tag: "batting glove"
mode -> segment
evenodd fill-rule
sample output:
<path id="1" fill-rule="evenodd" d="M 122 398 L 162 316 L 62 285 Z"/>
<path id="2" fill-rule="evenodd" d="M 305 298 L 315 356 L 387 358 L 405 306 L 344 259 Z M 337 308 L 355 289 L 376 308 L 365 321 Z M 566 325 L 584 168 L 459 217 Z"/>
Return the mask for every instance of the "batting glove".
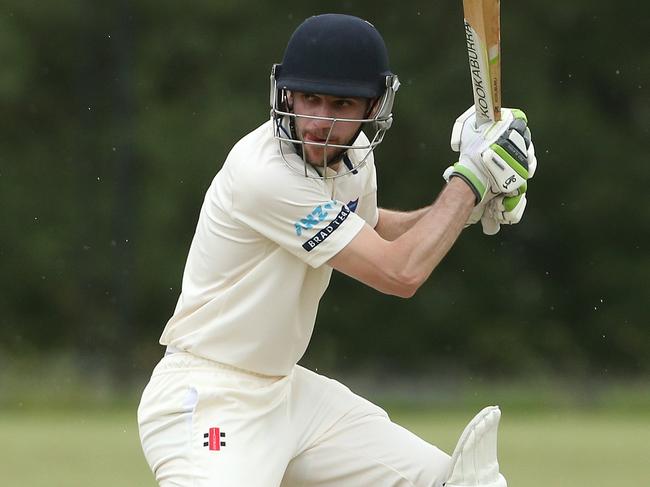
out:
<path id="1" fill-rule="evenodd" d="M 524 183 L 534 175 L 537 163 L 526 116 L 520 109 L 501 109 L 501 120 L 497 122 L 489 122 L 477 127 L 474 107 L 471 107 L 456 120 L 452 129 L 451 146 L 453 150 L 460 152 L 460 160 L 444 173 L 448 178 L 461 177 L 475 193 L 477 206 L 484 201 L 502 193 L 515 193 Z"/>

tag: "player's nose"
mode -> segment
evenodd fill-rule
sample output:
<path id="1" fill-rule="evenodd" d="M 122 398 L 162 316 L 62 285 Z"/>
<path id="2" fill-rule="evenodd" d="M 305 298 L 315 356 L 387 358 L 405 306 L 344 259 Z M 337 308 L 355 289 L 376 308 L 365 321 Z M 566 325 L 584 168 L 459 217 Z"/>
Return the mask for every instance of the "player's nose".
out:
<path id="1" fill-rule="evenodd" d="M 332 128 L 334 123 L 331 119 L 331 115 L 326 111 L 328 110 L 323 110 L 313 115 L 319 118 L 310 118 L 308 124 L 308 130 L 320 136 L 325 137 L 329 133 Z"/>

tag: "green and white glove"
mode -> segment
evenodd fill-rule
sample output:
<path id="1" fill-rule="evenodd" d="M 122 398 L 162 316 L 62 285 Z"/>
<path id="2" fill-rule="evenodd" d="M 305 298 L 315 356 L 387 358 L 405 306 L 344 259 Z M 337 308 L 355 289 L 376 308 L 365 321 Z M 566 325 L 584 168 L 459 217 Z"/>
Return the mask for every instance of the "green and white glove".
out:
<path id="1" fill-rule="evenodd" d="M 502 108 L 501 113 L 501 120 L 497 122 L 488 122 L 476 128 L 475 108 L 472 106 L 455 121 L 452 131 L 451 146 L 453 150 L 460 152 L 459 160 L 448 174 L 448 177 L 460 177 L 471 187 L 475 194 L 477 205 L 483 201 L 501 193 L 515 193 L 524 183 L 534 175 L 537 163 L 526 116 L 521 110 Z"/>
<path id="2" fill-rule="evenodd" d="M 465 158 L 466 164 L 458 163 L 447 168 L 442 175 L 447 182 L 453 176 L 462 177 L 476 193 L 477 203 L 465 226 L 476 223 L 480 220 L 485 234 L 494 236 L 499 230 L 501 224 L 514 224 L 520 221 L 526 206 L 526 182 L 519 179 L 527 172 L 527 179 L 532 178 L 537 168 L 537 162 L 529 128 L 527 126 L 525 114 L 521 110 L 502 108 L 502 120 L 495 123 L 489 122 L 477 128 L 474 107 L 472 106 L 456 119 L 452 130 L 451 145 L 453 150 L 466 154 L 471 152 L 482 145 L 487 147 L 481 154 L 479 164 L 473 164 L 475 158 Z M 513 191 L 506 190 L 513 187 L 518 187 Z"/>

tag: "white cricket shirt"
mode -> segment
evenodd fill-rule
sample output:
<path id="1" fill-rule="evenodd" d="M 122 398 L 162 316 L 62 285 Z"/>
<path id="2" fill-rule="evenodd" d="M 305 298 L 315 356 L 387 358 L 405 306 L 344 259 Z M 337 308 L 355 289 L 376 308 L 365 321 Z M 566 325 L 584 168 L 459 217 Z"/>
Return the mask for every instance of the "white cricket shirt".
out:
<path id="1" fill-rule="evenodd" d="M 325 263 L 349 243 L 367 222 L 373 228 L 378 220 L 375 165 L 371 153 L 365 165 L 355 172 L 329 181 L 304 177 L 304 163 L 290 144 L 283 143 L 285 155 L 293 171 L 283 159 L 269 121 L 247 135 L 235 145 L 206 193 L 184 271 L 181 294 L 174 313 L 164 330 L 159 342 L 208 359 L 267 375 L 287 375 L 305 352 L 312 333 L 319 302 L 329 282 L 332 268 Z M 348 150 L 351 161 L 356 162 L 367 150 Z M 367 138 L 361 133 L 355 145 L 367 145 Z"/>

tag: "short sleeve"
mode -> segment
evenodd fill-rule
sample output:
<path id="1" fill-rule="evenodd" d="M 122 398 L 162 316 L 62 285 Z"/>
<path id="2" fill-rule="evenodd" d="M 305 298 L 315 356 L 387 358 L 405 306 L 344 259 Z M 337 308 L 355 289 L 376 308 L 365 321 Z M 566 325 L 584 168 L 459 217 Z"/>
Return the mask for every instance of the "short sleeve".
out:
<path id="1" fill-rule="evenodd" d="M 233 181 L 232 216 L 313 267 L 318 267 L 334 256 L 354 238 L 365 224 L 364 220 L 348 208 L 343 202 L 332 199 L 330 187 L 331 182 L 308 178 L 292 171 L 282 162 L 275 160 L 253 173 L 239 174 L 238 180 Z"/>

